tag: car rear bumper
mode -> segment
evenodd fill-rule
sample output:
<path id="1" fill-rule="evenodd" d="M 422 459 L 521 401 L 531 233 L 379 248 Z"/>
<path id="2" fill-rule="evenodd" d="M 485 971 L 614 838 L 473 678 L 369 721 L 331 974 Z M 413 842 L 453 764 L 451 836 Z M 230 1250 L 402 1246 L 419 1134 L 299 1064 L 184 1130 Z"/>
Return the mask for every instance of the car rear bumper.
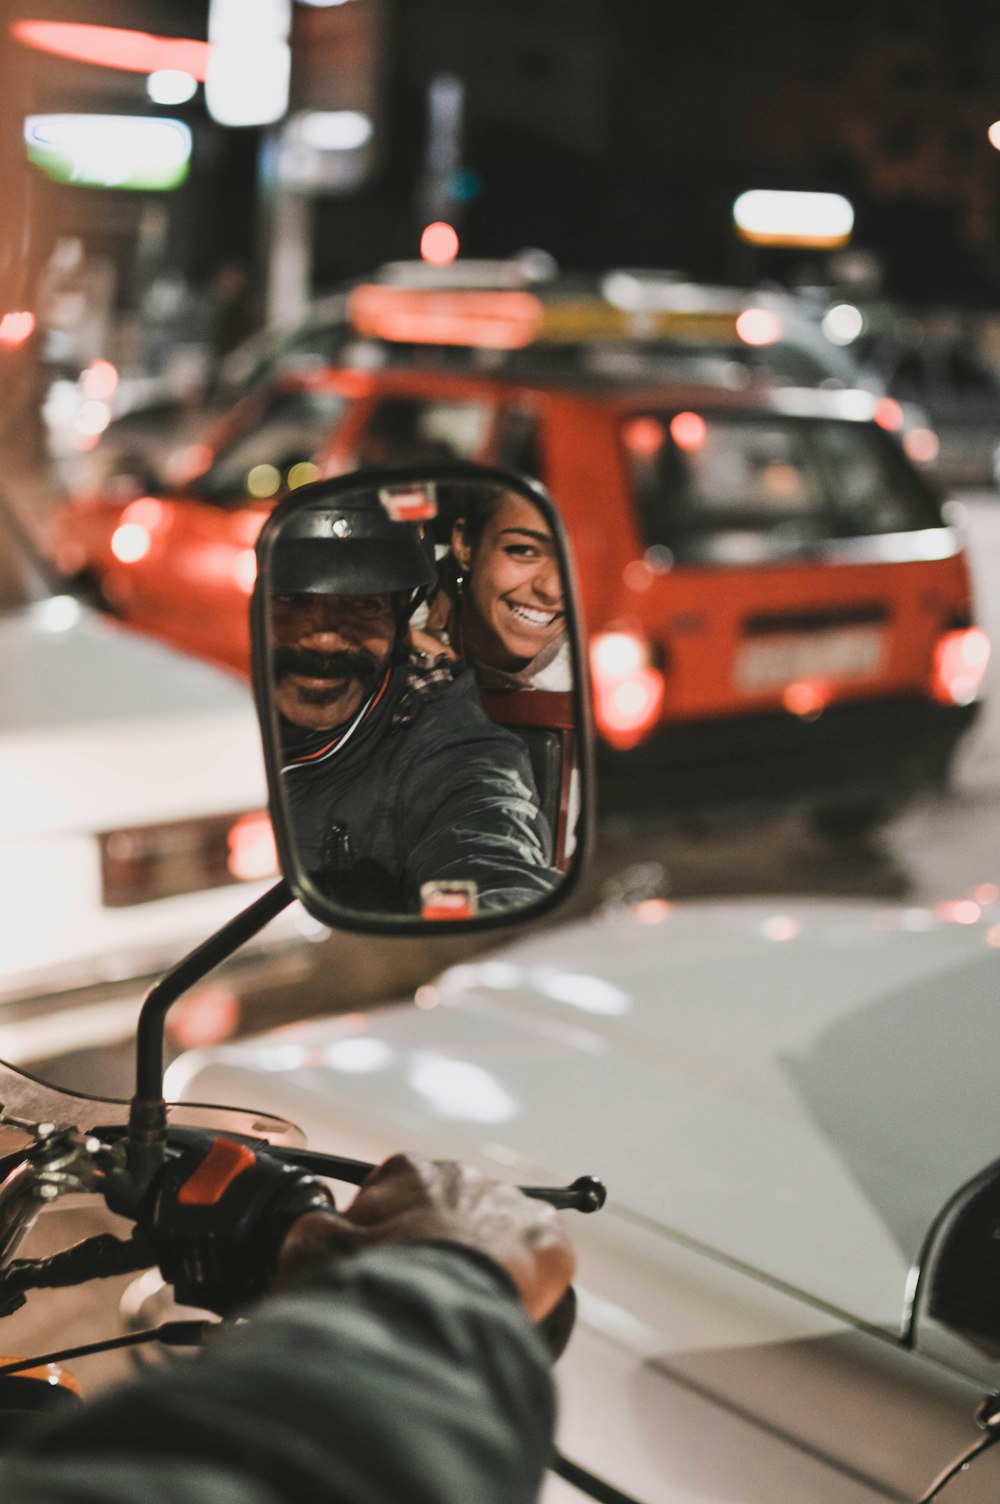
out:
<path id="1" fill-rule="evenodd" d="M 732 804 L 765 809 L 843 805 L 865 802 L 901 803 L 922 786 L 944 783 L 956 743 L 973 722 L 979 706 L 942 706 L 919 696 L 840 703 L 829 707 L 813 721 L 780 712 L 669 725 L 632 751 L 617 752 L 602 744 L 598 746 L 598 794 L 603 812 L 638 808 L 666 813 L 709 810 Z"/>

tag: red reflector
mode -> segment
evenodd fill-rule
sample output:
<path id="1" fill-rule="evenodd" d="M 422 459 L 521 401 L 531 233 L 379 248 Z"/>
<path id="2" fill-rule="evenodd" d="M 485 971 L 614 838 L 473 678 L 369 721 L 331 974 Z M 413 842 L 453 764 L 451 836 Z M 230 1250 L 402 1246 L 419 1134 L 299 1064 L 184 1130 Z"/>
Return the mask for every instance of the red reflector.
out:
<path id="1" fill-rule="evenodd" d="M 410 522 L 428 520 L 436 518 L 438 510 L 433 486 L 403 490 L 394 490 L 388 487 L 379 492 L 379 498 L 383 508 L 393 522 Z"/>
<path id="2" fill-rule="evenodd" d="M 944 704 L 969 705 L 977 699 L 990 655 L 990 645 L 987 633 L 977 626 L 945 632 L 936 645 L 931 685 L 931 691 L 935 699 Z"/>
<path id="3" fill-rule="evenodd" d="M 478 913 L 478 885 L 472 881 L 432 882 L 421 885 L 421 918 L 432 920 L 469 919 Z"/>

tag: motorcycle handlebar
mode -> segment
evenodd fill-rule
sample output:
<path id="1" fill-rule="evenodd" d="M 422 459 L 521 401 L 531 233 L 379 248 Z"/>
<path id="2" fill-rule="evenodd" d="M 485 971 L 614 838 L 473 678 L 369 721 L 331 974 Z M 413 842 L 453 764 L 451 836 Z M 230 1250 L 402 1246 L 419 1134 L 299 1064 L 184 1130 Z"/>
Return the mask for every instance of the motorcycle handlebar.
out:
<path id="1" fill-rule="evenodd" d="M 376 1167 L 373 1163 L 314 1151 L 273 1147 L 267 1153 L 285 1164 L 328 1178 L 359 1186 Z M 521 1186 L 522 1192 L 529 1197 L 547 1202 L 560 1210 L 573 1210 L 583 1213 L 591 1213 L 600 1210 L 605 1204 L 607 1192 L 603 1182 L 592 1176 L 580 1176 L 567 1187 L 545 1187 Z"/>
<path id="2" fill-rule="evenodd" d="M 71 1287 L 96 1278 L 106 1278 L 147 1268 L 155 1262 L 155 1254 L 137 1229 L 129 1240 L 122 1240 L 111 1234 L 101 1234 L 85 1240 L 47 1258 L 13 1260 L 0 1277 L 0 1293 L 4 1296 L 23 1292 L 29 1289 Z"/>

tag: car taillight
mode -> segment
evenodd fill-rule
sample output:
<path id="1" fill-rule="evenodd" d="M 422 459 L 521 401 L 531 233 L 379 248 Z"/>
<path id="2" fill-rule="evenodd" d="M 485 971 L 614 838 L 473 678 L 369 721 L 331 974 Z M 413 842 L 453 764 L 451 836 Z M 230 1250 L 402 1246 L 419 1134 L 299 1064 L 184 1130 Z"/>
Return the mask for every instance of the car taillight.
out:
<path id="1" fill-rule="evenodd" d="M 273 840 L 266 812 L 236 812 L 104 832 L 99 835 L 103 904 L 107 907 L 123 907 L 223 886 L 237 880 L 250 881 L 273 875 L 277 869 Z"/>
<path id="2" fill-rule="evenodd" d="M 977 627 L 967 627 L 946 631 L 936 644 L 932 674 L 931 691 L 935 699 L 942 703 L 952 705 L 969 705 L 978 698 L 990 654 L 990 642 L 985 631 Z"/>
<path id="3" fill-rule="evenodd" d="M 597 634 L 591 644 L 591 666 L 593 682 L 595 720 L 598 731 L 609 744 L 620 750 L 627 750 L 641 742 L 658 720 L 665 695 L 665 681 L 662 673 L 650 665 L 649 645 L 641 636 L 629 631 L 619 630 Z"/>
<path id="4" fill-rule="evenodd" d="M 228 868 L 233 877 L 241 881 L 257 880 L 277 874 L 278 860 L 273 830 L 267 813 L 262 811 L 243 815 L 230 826 L 227 836 L 229 855 Z"/>
<path id="5" fill-rule="evenodd" d="M 940 441 L 936 433 L 928 427 L 922 426 L 910 430 L 902 436 L 902 446 L 909 459 L 918 464 L 931 464 L 940 454 Z"/>

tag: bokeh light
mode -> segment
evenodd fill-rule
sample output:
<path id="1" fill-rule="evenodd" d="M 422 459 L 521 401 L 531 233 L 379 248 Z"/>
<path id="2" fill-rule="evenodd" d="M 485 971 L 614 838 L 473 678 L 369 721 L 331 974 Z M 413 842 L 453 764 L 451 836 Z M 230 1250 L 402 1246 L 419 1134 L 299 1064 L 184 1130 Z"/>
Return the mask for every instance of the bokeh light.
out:
<path id="1" fill-rule="evenodd" d="M 905 420 L 902 407 L 896 400 L 887 396 L 880 398 L 876 406 L 874 416 L 875 422 L 886 431 L 897 432 L 902 428 Z"/>
<path id="2" fill-rule="evenodd" d="M 6 312 L 0 319 L 0 343 L 10 346 L 14 346 L 22 343 L 30 337 L 35 327 L 35 315 L 28 310 Z"/>
<path id="3" fill-rule="evenodd" d="M 169 106 L 185 103 L 193 98 L 197 90 L 198 82 L 194 75 L 185 70 L 174 68 L 160 68 L 151 73 L 147 80 L 147 95 L 153 103 Z"/>
<path id="4" fill-rule="evenodd" d="M 840 346 L 846 346 L 854 342 L 864 330 L 865 320 L 861 311 L 854 304 L 840 303 L 832 306 L 825 314 L 821 322 L 822 331 L 830 342 Z"/>
<path id="5" fill-rule="evenodd" d="M 119 372 L 113 363 L 104 359 L 95 359 L 84 370 L 80 379 L 81 390 L 87 399 L 105 402 L 114 394 L 119 382 Z"/>
<path id="6" fill-rule="evenodd" d="M 135 563 L 145 557 L 150 550 L 152 539 L 149 531 L 138 523 L 123 523 L 113 533 L 110 543 L 111 552 L 121 563 Z"/>
<path id="7" fill-rule="evenodd" d="M 251 496 L 260 499 L 268 498 L 276 494 L 281 484 L 281 473 L 277 467 L 269 463 L 262 463 L 252 467 L 246 477 L 246 489 Z"/>
<path id="8" fill-rule="evenodd" d="M 736 331 L 739 338 L 748 345 L 757 347 L 779 342 L 783 333 L 783 326 L 780 318 L 769 310 L 758 308 L 751 308 L 743 311 L 736 319 Z"/>
<path id="9" fill-rule="evenodd" d="M 662 447 L 666 436 L 663 423 L 651 416 L 640 416 L 629 420 L 623 426 L 623 439 L 629 450 L 639 458 L 648 459 L 655 457 Z"/>
<path id="10" fill-rule="evenodd" d="M 684 411 L 674 415 L 670 423 L 670 434 L 676 446 L 683 451 L 692 452 L 702 448 L 707 435 L 707 426 L 704 419 L 698 414 L 691 411 Z"/>
<path id="11" fill-rule="evenodd" d="M 902 444 L 904 451 L 913 462 L 923 464 L 932 463 L 937 457 L 940 451 L 940 441 L 937 434 L 932 429 L 925 427 L 917 427 L 903 434 Z"/>
<path id="12" fill-rule="evenodd" d="M 320 478 L 322 473 L 320 467 L 312 461 L 307 460 L 298 462 L 290 467 L 287 476 L 287 482 L 289 489 L 295 489 L 303 485 L 308 484 Z"/>
<path id="13" fill-rule="evenodd" d="M 426 226 L 422 233 L 420 241 L 420 254 L 422 259 L 433 265 L 446 265 L 457 257 L 459 249 L 459 237 L 453 226 L 443 221 L 436 221 Z"/>

